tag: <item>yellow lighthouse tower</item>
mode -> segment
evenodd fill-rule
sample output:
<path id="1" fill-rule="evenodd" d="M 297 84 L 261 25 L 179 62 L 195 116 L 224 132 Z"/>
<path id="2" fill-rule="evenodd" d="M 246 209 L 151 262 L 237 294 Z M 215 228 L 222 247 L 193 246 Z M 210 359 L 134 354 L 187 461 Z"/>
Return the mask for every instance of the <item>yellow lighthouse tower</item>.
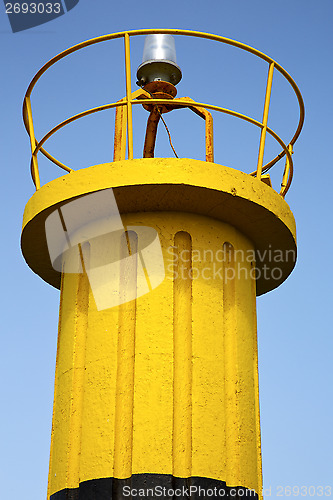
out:
<path id="1" fill-rule="evenodd" d="M 279 286 L 293 270 L 296 258 L 295 218 L 284 198 L 291 184 L 293 172 L 292 152 L 304 120 L 303 100 L 295 82 L 281 66 L 265 54 L 243 44 L 220 36 L 182 30 L 133 30 L 107 35 L 81 43 L 54 57 L 36 74 L 27 91 L 24 102 L 24 121 L 31 141 L 31 170 L 36 192 L 27 203 L 23 218 L 22 251 L 28 264 L 43 280 L 60 289 L 59 326 L 48 491 L 48 500 L 105 500 L 131 498 L 139 496 L 154 498 L 221 498 L 262 497 L 262 483 L 256 321 L 256 297 Z M 119 38 L 123 39 L 126 76 L 125 97 L 68 118 L 39 140 L 35 137 L 30 97 L 36 83 L 49 68 L 63 58 L 87 46 Z M 176 96 L 176 86 L 183 75 L 176 61 L 174 35 L 209 39 L 245 50 L 267 62 L 268 74 L 262 122 L 220 106 Z M 114 161 L 75 171 L 52 156 L 44 147 L 47 140 L 62 127 L 89 114 L 116 107 Z M 245 173 L 214 162 L 212 112 L 229 114 L 261 129 L 258 160 L 253 172 Z M 206 161 L 184 158 L 154 158 L 154 151 L 157 128 L 164 115 L 186 106 L 205 121 Z M 297 96 L 301 118 L 288 145 L 267 125 L 274 72 L 279 72 L 289 83 Z M 144 106 L 148 119 L 142 158 L 133 158 L 133 106 Z M 131 88 L 130 39 L 138 35 L 146 35 L 143 61 L 137 70 L 138 90 Z M 65 175 L 41 186 L 37 158 L 38 152 L 66 171 Z M 267 133 L 279 143 L 282 152 L 264 166 L 263 160 Z M 279 191 L 273 189 L 268 171 L 285 156 Z"/>

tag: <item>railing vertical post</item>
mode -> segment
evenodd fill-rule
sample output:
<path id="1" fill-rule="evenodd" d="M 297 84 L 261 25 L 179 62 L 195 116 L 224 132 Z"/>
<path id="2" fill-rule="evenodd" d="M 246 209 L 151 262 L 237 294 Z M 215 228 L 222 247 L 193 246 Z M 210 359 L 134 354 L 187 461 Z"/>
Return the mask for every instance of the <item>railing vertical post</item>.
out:
<path id="1" fill-rule="evenodd" d="M 116 110 L 115 119 L 114 147 L 114 152 L 113 161 L 126 160 L 126 142 L 127 120 L 127 115 L 126 113 L 127 109 L 123 106 L 117 106 Z M 125 98 L 120 101 L 126 100 Z"/>
<path id="2" fill-rule="evenodd" d="M 38 161 L 36 156 L 34 153 L 36 146 L 36 141 L 35 137 L 33 124 L 31 104 L 30 97 L 25 97 L 25 105 L 27 113 L 28 120 L 29 134 L 31 147 L 32 159 L 32 177 L 37 191 L 40 187 L 40 182 L 38 166 Z"/>
<path id="3" fill-rule="evenodd" d="M 127 106 L 126 104 L 127 110 L 127 125 L 128 147 L 128 159 L 133 159 L 133 138 L 132 115 L 132 105 L 131 101 L 132 97 L 131 86 L 131 77 L 130 54 L 130 45 L 129 34 L 125 33 L 124 37 L 125 51 L 125 59 L 126 81 L 126 94 Z"/>
<path id="4" fill-rule="evenodd" d="M 274 62 L 271 62 L 269 68 L 267 82 L 265 100 L 264 106 L 263 119 L 262 123 L 263 127 L 261 131 L 259 150 L 257 168 L 257 177 L 261 179 L 262 172 L 264 153 L 268 119 L 270 101 L 273 77 L 274 67 Z"/>
<path id="5" fill-rule="evenodd" d="M 281 188 L 280 195 L 284 196 L 286 187 L 288 182 L 290 167 L 290 162 L 287 154 L 286 157 L 285 167 L 281 184 Z M 288 146 L 288 150 L 291 155 L 293 154 L 293 148 L 292 144 L 289 144 Z"/>
<path id="6" fill-rule="evenodd" d="M 206 161 L 210 162 L 214 162 L 214 155 L 213 134 L 213 119 L 211 113 L 207 112 L 205 114 L 205 128 L 206 150 Z"/>

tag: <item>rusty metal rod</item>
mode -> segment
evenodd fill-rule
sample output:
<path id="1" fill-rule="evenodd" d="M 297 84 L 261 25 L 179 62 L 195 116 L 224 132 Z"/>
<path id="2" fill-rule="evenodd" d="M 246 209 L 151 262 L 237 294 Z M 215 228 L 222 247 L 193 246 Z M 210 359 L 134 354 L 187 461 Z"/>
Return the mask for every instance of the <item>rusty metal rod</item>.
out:
<path id="1" fill-rule="evenodd" d="M 147 121 L 147 126 L 144 147 L 143 154 L 143 158 L 154 158 L 154 153 L 158 124 L 161 116 L 156 105 L 151 112 Z"/>

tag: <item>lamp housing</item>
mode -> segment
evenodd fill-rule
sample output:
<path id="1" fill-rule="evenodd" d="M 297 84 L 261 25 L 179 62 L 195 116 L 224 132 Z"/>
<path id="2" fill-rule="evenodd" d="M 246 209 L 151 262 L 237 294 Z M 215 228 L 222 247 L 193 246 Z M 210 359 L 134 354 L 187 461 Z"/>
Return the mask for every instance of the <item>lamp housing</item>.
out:
<path id="1" fill-rule="evenodd" d="M 151 82 L 156 81 L 165 81 L 173 84 L 174 85 L 178 84 L 182 77 L 182 73 L 179 67 L 176 63 L 176 55 L 175 40 L 172 35 L 164 34 L 154 34 L 146 36 L 144 44 L 143 57 L 142 64 L 138 67 L 137 74 L 137 84 L 142 87 Z"/>

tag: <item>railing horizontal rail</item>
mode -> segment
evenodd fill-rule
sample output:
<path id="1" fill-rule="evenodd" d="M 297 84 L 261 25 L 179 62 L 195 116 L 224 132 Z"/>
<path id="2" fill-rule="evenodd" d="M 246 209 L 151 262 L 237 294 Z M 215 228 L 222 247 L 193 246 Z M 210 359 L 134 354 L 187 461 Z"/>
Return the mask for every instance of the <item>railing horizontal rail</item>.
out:
<path id="1" fill-rule="evenodd" d="M 174 108 L 195 106 L 220 112 L 239 118 L 252 124 L 262 129 L 263 127 L 262 123 L 252 118 L 234 111 L 214 105 L 185 100 L 180 99 L 173 103 L 168 99 L 151 99 L 129 100 L 133 104 L 164 104 L 173 105 Z M 126 106 L 128 101 L 118 101 L 118 102 L 106 104 L 101 106 L 90 109 L 75 115 L 63 121 L 52 129 L 40 140 L 33 153 L 33 157 L 40 151 L 44 143 L 54 134 L 62 128 L 71 123 L 85 116 L 101 111 L 121 106 Z M 275 132 L 269 128 L 267 128 L 267 132 L 280 144 L 284 152 L 287 156 L 291 166 L 291 173 L 293 164 L 291 155 L 287 147 L 280 137 Z M 285 192 L 289 189 L 290 183 L 288 183 Z M 72 170 L 68 166 L 67 169 Z"/>
<path id="2" fill-rule="evenodd" d="M 112 103 L 93 108 L 77 114 L 65 120 L 56 126 L 50 131 L 40 140 L 33 153 L 35 156 L 41 148 L 41 147 L 52 135 L 65 126 L 81 118 L 90 114 L 120 106 L 126 106 L 126 101 L 122 102 Z"/>

